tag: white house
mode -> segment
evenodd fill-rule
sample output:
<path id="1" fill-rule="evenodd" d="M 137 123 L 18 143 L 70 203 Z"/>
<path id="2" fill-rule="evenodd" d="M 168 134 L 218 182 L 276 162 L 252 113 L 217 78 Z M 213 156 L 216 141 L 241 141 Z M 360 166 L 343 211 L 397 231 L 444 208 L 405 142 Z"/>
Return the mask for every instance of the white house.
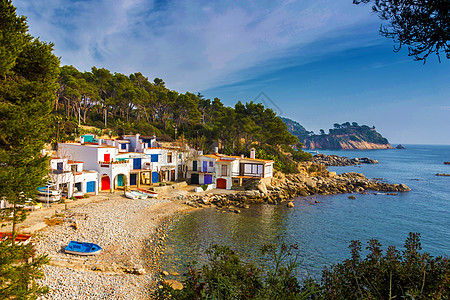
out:
<path id="1" fill-rule="evenodd" d="M 50 161 L 50 176 L 51 180 L 55 185 L 56 189 L 61 191 L 67 194 L 67 198 L 73 196 L 76 188 L 76 190 L 84 194 L 89 193 L 98 194 L 99 187 L 98 182 L 98 172 L 86 170 L 83 169 L 83 162 L 79 161 L 73 161 L 66 158 L 52 158 Z"/>
<path id="2" fill-rule="evenodd" d="M 250 158 L 235 156 L 229 156 L 217 153 L 205 155 L 200 155 L 191 159 L 190 160 L 188 166 L 188 177 L 190 180 L 191 184 L 209 184 L 214 183 L 216 188 L 229 189 L 233 186 L 242 186 L 243 182 L 249 180 L 259 180 L 265 178 L 271 178 L 273 174 L 273 166 L 274 162 L 270 160 L 256 159 L 255 156 L 255 150 L 252 148 Z"/>
<path id="3" fill-rule="evenodd" d="M 117 160 L 116 156 L 118 152 L 117 148 L 102 143 L 101 139 L 96 143 L 58 143 L 58 155 L 75 161 L 80 161 L 84 163 L 84 168 L 93 171 L 97 171 L 99 175 L 98 182 L 99 190 L 113 192 L 117 187 L 121 187 L 125 185 L 129 185 L 129 180 L 130 168 L 128 160 Z"/>

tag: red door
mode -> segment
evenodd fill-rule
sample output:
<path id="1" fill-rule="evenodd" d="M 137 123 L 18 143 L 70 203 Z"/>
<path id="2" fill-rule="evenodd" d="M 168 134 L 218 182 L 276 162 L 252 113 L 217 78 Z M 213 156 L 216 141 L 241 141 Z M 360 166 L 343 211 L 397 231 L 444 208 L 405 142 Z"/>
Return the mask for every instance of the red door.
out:
<path id="1" fill-rule="evenodd" d="M 104 154 L 104 160 L 105 162 L 109 162 L 110 160 L 110 154 Z"/>
<path id="2" fill-rule="evenodd" d="M 226 189 L 226 179 L 220 178 L 218 180 L 217 178 L 216 188 L 225 189 Z"/>
<path id="3" fill-rule="evenodd" d="M 102 191 L 106 190 L 110 190 L 110 180 L 109 176 L 106 176 L 106 175 L 102 177 L 101 182 L 101 189 Z"/>

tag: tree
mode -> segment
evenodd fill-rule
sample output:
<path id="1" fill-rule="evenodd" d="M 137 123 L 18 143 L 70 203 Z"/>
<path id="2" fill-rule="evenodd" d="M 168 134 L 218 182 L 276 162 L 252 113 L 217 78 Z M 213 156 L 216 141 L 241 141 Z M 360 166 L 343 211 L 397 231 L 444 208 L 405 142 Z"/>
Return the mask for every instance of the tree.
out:
<path id="1" fill-rule="evenodd" d="M 48 171 L 47 158 L 40 154 L 47 139 L 49 116 L 54 103 L 57 86 L 56 81 L 59 70 L 59 61 L 52 53 L 53 44 L 47 44 L 31 37 L 23 28 L 27 27 L 25 18 L 16 16 L 15 10 L 10 1 L 1 1 L 1 24 L 2 24 L 0 37 L 10 37 L 1 41 L 1 46 L 9 42 L 13 35 L 11 31 L 15 27 L 7 25 L 22 23 L 19 31 L 15 30 L 16 40 L 20 40 L 18 47 L 21 51 L 12 50 L 4 56 L 10 57 L 11 63 L 7 64 L 0 72 L 0 182 L 0 197 L 5 197 L 9 203 L 14 204 L 11 209 L 12 216 L 6 218 L 13 223 L 13 232 L 15 232 L 17 222 L 21 221 L 24 217 L 20 207 L 27 200 L 35 197 L 37 187 L 43 183 Z"/>
<path id="2" fill-rule="evenodd" d="M 32 37 L 29 33 L 25 17 L 16 15 L 16 9 L 9 0 L 1 0 L 0 6 L 0 106 L 0 198 L 5 198 L 12 207 L 1 210 L 0 219 L 11 222 L 13 237 L 16 233 L 16 224 L 25 219 L 26 215 L 22 207 L 30 199 L 35 197 L 38 186 L 43 184 L 48 172 L 48 158 L 40 154 L 48 137 L 50 113 L 55 103 L 55 97 L 58 86 L 56 82 L 59 71 L 59 59 L 52 54 L 53 44 L 48 44 Z M 33 294 L 41 292 L 35 288 L 34 279 L 37 274 L 32 267 L 33 262 L 31 248 L 20 245 L 14 245 L 14 239 L 0 241 L 1 277 L 0 298 L 5 299 L 19 298 L 23 299 L 36 298 Z M 40 257 L 34 259 L 34 267 L 39 268 L 45 260 Z"/>
<path id="3" fill-rule="evenodd" d="M 319 131 L 321 135 L 325 135 L 325 131 L 322 129 L 319 130 Z"/>
<path id="4" fill-rule="evenodd" d="M 414 56 L 415 60 L 426 62 L 427 57 L 431 54 L 436 54 L 440 62 L 440 53 L 445 53 L 447 59 L 450 59 L 450 1 L 445 0 L 353 0 L 354 4 L 366 3 L 373 2 L 372 10 L 382 19 L 389 22 L 388 26 L 381 25 L 380 30 L 380 34 L 388 38 L 392 38 L 396 44 L 393 51 L 398 52 L 405 44 L 408 48 L 410 56 Z"/>

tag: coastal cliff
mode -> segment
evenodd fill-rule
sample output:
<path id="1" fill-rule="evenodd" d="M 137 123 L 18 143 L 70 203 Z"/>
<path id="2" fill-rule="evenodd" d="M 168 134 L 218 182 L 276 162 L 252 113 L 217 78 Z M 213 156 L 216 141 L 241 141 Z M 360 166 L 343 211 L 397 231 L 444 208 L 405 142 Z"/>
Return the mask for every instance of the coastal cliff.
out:
<path id="1" fill-rule="evenodd" d="M 305 147 L 309 149 L 333 149 L 354 150 L 352 149 L 360 150 L 383 149 L 393 149 L 390 143 L 385 143 L 381 144 L 369 142 L 363 140 L 359 141 L 351 140 L 355 137 L 351 135 L 347 136 L 334 136 L 326 135 L 328 136 L 318 138 L 314 138 L 306 139 L 304 142 Z"/>
<path id="2" fill-rule="evenodd" d="M 350 150 L 394 149 L 386 138 L 376 131 L 374 126 L 370 127 L 366 125 L 360 125 L 355 122 L 346 122 L 342 124 L 335 123 L 333 129 L 329 129 L 327 135 L 324 130 L 320 128 L 320 134 L 314 134 L 314 132 L 307 130 L 297 122 L 286 118 L 281 118 L 286 125 L 289 132 L 294 135 L 303 143 L 305 148 L 312 149 L 326 149 L 341 150 L 339 149 Z"/>

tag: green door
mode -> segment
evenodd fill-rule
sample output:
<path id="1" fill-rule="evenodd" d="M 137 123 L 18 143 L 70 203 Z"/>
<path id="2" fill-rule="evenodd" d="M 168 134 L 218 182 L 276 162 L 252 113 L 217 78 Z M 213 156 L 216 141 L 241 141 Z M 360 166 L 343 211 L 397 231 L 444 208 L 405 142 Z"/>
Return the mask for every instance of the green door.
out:
<path id="1" fill-rule="evenodd" d="M 117 185 L 121 187 L 125 186 L 124 185 L 124 176 L 123 174 L 119 174 L 117 178 Z"/>

